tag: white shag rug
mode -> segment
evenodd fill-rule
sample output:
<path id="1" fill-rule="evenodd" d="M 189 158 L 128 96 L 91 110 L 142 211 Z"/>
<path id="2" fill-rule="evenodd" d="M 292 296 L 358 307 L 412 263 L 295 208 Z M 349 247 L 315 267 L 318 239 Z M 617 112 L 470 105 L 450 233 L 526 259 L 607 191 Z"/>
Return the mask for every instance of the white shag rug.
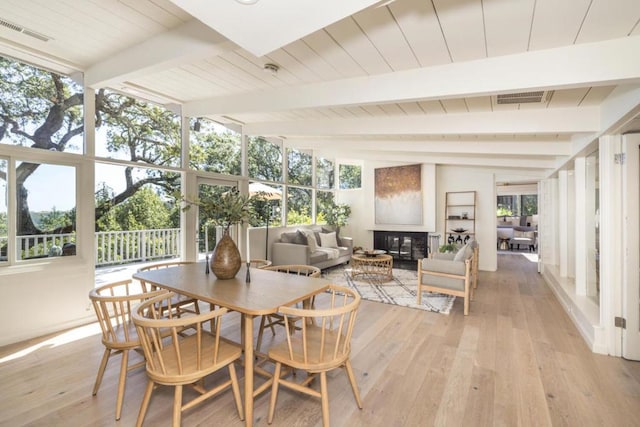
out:
<path id="1" fill-rule="evenodd" d="M 349 287 L 354 289 L 366 300 L 402 306 L 444 314 L 448 315 L 456 297 L 454 296 L 428 292 L 423 292 L 422 304 L 418 305 L 416 297 L 417 281 L 417 271 L 393 269 L 393 279 L 389 280 L 383 276 L 372 274 L 359 274 L 352 278 L 350 266 L 339 266 L 323 271 L 322 277 L 329 280 L 338 285 Z"/>

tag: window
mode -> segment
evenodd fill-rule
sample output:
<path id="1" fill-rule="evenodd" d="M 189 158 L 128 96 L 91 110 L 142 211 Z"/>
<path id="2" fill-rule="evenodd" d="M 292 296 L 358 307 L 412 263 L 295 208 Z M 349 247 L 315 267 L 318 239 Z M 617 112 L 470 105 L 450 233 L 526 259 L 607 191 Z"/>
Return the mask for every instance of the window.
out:
<path id="1" fill-rule="evenodd" d="M 288 165 L 288 184 L 307 186 L 312 186 L 312 155 L 308 152 L 289 148 L 287 151 Z"/>
<path id="2" fill-rule="evenodd" d="M 96 155 L 102 157 L 123 160 L 160 166 L 168 166 L 179 167 L 181 163 L 181 128 L 179 116 L 163 107 L 102 89 L 96 95 Z"/>
<path id="3" fill-rule="evenodd" d="M 361 188 L 361 166 L 355 165 L 340 164 L 339 169 L 339 181 L 340 189 L 356 189 Z"/>
<path id="4" fill-rule="evenodd" d="M 323 158 L 318 158 L 316 164 L 316 188 L 323 189 L 334 189 L 334 163 L 330 160 Z"/>
<path id="5" fill-rule="evenodd" d="M 213 172 L 232 175 L 241 175 L 241 136 L 240 134 L 214 122 L 203 118 L 191 119 L 190 146 L 190 168 L 198 170 Z"/>
<path id="6" fill-rule="evenodd" d="M 283 160 L 281 146 L 261 137 L 249 137 L 248 146 L 248 167 L 249 177 L 265 181 L 282 182 L 283 178 L 283 171 L 282 166 Z"/>
<path id="7" fill-rule="evenodd" d="M 8 188 L 7 183 L 8 161 L 0 158 L 0 262 L 7 261 L 8 253 L 7 254 L 8 246 Z"/>
<path id="8" fill-rule="evenodd" d="M 317 212 L 316 217 L 316 224 L 326 224 L 326 215 L 329 209 L 333 208 L 334 202 L 334 193 L 329 191 L 316 191 L 316 208 Z"/>
<path id="9" fill-rule="evenodd" d="M 16 205 L 14 209 L 16 220 L 16 238 L 17 242 L 16 257 L 19 260 L 67 255 L 75 255 L 76 231 L 76 168 L 72 166 L 17 161 L 15 174 L 16 178 Z"/>
<path id="10" fill-rule="evenodd" d="M 312 193 L 310 189 L 306 189 L 294 187 L 288 187 L 287 196 L 287 225 L 298 224 L 312 224 L 311 209 Z"/>
<path id="11" fill-rule="evenodd" d="M 60 152 L 83 153 L 83 90 L 69 78 L 6 58 L 0 57 L 0 122 L 0 143 Z"/>
<path id="12" fill-rule="evenodd" d="M 527 195 L 505 195 L 497 196 L 497 216 L 524 216 L 537 215 L 538 211 L 537 200 L 537 194 L 529 194 Z"/>

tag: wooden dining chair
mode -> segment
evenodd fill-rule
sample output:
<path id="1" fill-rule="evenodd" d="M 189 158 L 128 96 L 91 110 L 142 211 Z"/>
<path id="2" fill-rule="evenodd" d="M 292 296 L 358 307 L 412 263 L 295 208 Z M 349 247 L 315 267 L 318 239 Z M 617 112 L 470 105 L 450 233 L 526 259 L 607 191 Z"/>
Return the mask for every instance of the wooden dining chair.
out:
<path id="1" fill-rule="evenodd" d="M 175 299 L 172 303 L 172 307 L 177 313 L 179 315 L 186 312 L 195 314 L 199 314 L 200 310 L 198 300 L 184 295 L 175 294 Z M 180 261 L 171 261 L 173 262 L 160 263 L 148 265 L 138 269 L 138 272 L 159 269 L 188 264 L 192 264 L 194 262 Z M 142 282 L 145 287 L 150 290 L 156 290 L 157 288 L 153 285 Z"/>
<path id="2" fill-rule="evenodd" d="M 263 259 L 251 259 L 250 262 L 250 267 L 253 268 L 257 268 L 261 269 L 272 265 L 272 261 Z M 246 262 L 244 259 L 242 262 L 244 265 Z"/>
<path id="3" fill-rule="evenodd" d="M 350 360 L 351 339 L 361 296 L 352 289 L 330 284 L 329 291 L 318 297 L 321 308 L 280 307 L 280 311 L 284 317 L 286 340 L 271 347 L 268 353 L 269 358 L 276 363 L 273 378 L 268 417 L 269 425 L 273 421 L 279 386 L 283 386 L 321 399 L 323 426 L 328 427 L 330 422 L 329 411 L 329 402 L 327 390 L 327 372 L 340 367 L 346 370 L 357 405 L 362 410 L 362 404 Z M 307 377 L 299 381 L 292 380 L 302 376 L 296 375 L 291 380 L 281 377 L 282 365 L 309 373 Z M 320 391 L 311 388 L 310 384 L 319 373 L 320 379 Z M 290 322 L 299 322 L 301 333 L 293 333 Z"/>
<path id="4" fill-rule="evenodd" d="M 131 314 L 136 305 L 147 299 L 167 292 L 163 290 L 148 292 L 142 289 L 139 284 L 128 280 L 124 280 L 103 285 L 92 290 L 89 296 L 102 331 L 102 342 L 105 348 L 98 371 L 92 394 L 96 395 L 100 387 L 107 364 L 111 355 L 121 354 L 121 364 L 116 402 L 116 420 L 120 420 L 125 391 L 126 381 L 126 375 L 128 371 L 144 365 L 144 360 L 129 367 L 129 350 L 140 349 L 140 343 Z"/>
<path id="5" fill-rule="evenodd" d="M 221 308 L 201 314 L 178 317 L 172 306 L 176 293 L 169 292 L 148 300 L 138 306 L 133 315 L 133 320 L 136 326 L 146 360 L 146 369 L 148 381 L 136 424 L 141 427 L 148 409 L 152 393 L 156 385 L 174 386 L 173 427 L 181 426 L 182 412 L 221 392 L 231 386 L 240 420 L 244 419 L 240 393 L 234 362 L 240 359 L 243 349 L 238 345 L 221 338 L 222 316 L 229 310 Z M 225 367 L 228 368 L 230 379 L 210 389 L 204 389 L 203 378 Z M 183 389 L 184 385 L 190 385 L 201 395 L 183 404 Z M 168 310 L 157 309 L 168 305 Z M 214 325 L 213 331 L 208 329 L 209 325 Z"/>
<path id="6" fill-rule="evenodd" d="M 308 265 L 279 265 L 275 266 L 271 266 L 263 267 L 264 270 L 275 271 L 283 273 L 301 275 L 309 277 L 321 277 L 321 270 L 316 267 Z M 273 313 L 275 314 L 263 315 L 261 318 L 256 345 L 256 352 L 259 352 L 261 347 L 264 330 L 269 327 L 275 337 L 275 326 L 284 326 L 284 317 L 279 313 Z M 295 328 L 297 326 L 291 326 Z"/>

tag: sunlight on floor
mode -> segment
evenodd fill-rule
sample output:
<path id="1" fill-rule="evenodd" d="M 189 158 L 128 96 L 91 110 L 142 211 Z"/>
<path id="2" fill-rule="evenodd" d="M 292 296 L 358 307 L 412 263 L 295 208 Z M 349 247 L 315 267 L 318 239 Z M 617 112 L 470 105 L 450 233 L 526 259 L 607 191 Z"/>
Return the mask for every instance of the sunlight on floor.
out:
<path id="1" fill-rule="evenodd" d="M 92 323 L 87 325 L 75 328 L 54 336 L 53 337 L 33 345 L 17 351 L 2 358 L 0 358 L 0 364 L 26 356 L 41 348 L 52 348 L 91 336 L 96 335 L 101 333 L 100 328 L 98 323 Z"/>

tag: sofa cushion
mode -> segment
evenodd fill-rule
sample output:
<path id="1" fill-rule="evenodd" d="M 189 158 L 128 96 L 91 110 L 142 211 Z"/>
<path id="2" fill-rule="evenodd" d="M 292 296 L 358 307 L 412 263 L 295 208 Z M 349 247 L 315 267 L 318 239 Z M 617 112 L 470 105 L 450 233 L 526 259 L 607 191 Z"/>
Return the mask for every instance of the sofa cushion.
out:
<path id="1" fill-rule="evenodd" d="M 329 259 L 327 253 L 325 252 L 317 251 L 317 250 L 312 252 L 310 256 L 310 260 L 311 264 L 314 264 L 326 261 Z"/>
<path id="2" fill-rule="evenodd" d="M 460 248 L 452 260 L 458 262 L 463 261 L 466 259 L 468 244 L 465 244 Z"/>
<path id="3" fill-rule="evenodd" d="M 302 245 L 306 245 L 307 241 L 306 237 L 300 230 L 296 230 L 298 231 L 292 232 L 282 233 L 280 237 L 281 242 L 286 243 L 290 243 Z"/>
<path id="4" fill-rule="evenodd" d="M 315 251 L 316 253 L 317 243 L 314 232 L 310 230 L 302 230 L 302 233 L 306 236 L 307 240 L 307 244 L 309 248 L 312 255 Z"/>
<path id="5" fill-rule="evenodd" d="M 320 242 L 322 247 L 334 248 L 338 248 L 338 245 L 335 232 L 332 232 L 328 233 L 320 233 Z"/>

